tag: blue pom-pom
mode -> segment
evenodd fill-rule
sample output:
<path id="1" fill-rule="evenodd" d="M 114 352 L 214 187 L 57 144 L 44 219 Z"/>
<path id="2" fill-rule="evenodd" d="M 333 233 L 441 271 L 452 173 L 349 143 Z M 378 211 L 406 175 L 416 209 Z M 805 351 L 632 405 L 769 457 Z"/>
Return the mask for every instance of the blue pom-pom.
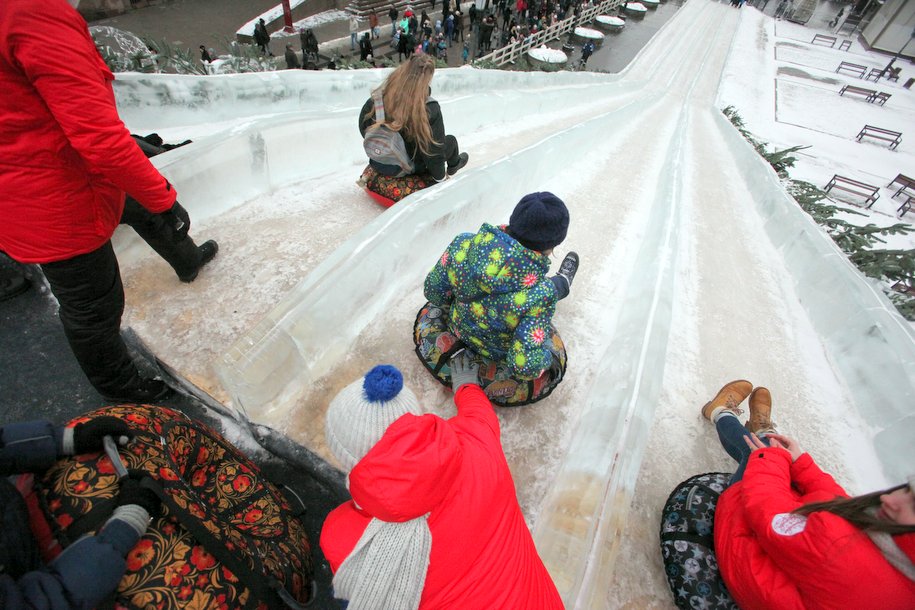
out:
<path id="1" fill-rule="evenodd" d="M 403 386 L 403 378 L 401 373 L 396 367 L 389 365 L 377 365 L 365 375 L 363 386 L 367 399 L 371 402 L 385 402 L 391 400 L 399 394 Z"/>

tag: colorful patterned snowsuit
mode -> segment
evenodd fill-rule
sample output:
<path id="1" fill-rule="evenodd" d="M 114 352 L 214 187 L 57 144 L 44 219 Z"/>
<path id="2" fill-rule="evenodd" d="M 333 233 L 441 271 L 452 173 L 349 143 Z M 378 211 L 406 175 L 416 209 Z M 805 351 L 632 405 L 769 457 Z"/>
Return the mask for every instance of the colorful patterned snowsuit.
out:
<path id="1" fill-rule="evenodd" d="M 517 379 L 534 379 L 551 364 L 551 355 L 547 347 L 551 334 L 550 324 L 558 297 L 554 285 L 546 276 L 549 266 L 549 257 L 524 247 L 500 228 L 484 223 L 477 234 L 464 233 L 454 239 L 426 278 L 424 286 L 425 297 L 438 307 L 449 308 L 450 329 L 474 351 L 485 358 L 507 361 Z"/>

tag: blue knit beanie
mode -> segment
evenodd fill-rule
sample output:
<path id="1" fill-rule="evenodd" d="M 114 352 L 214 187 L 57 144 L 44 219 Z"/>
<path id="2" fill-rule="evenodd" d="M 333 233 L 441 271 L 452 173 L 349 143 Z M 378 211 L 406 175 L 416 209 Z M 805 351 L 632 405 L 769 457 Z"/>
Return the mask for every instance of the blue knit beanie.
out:
<path id="1" fill-rule="evenodd" d="M 515 207 L 509 220 L 509 233 L 522 245 L 530 250 L 543 251 L 553 248 L 558 245 L 566 238 L 569 222 L 569 213 L 563 201 L 550 192 L 536 192 L 524 196 Z"/>

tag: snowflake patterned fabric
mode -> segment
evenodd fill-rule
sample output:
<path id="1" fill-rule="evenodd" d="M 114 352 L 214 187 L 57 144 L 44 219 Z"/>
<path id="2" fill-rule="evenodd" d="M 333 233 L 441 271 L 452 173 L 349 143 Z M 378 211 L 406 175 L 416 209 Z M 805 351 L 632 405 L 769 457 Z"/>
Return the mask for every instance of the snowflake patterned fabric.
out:
<path id="1" fill-rule="evenodd" d="M 550 348 L 552 337 L 551 322 L 557 299 L 555 287 L 546 277 L 550 262 L 547 256 L 526 248 L 504 232 L 504 228 L 484 223 L 477 234 L 465 233 L 457 236 L 441 256 L 425 280 L 424 294 L 432 304 L 449 310 L 449 326 L 451 331 L 475 352 L 487 359 L 506 362 L 514 378 L 522 380 L 537 379 L 553 362 Z"/>
<path id="2" fill-rule="evenodd" d="M 667 578 L 676 606 L 682 609 L 737 610 L 737 606 L 731 597 L 721 577 L 714 550 L 713 531 L 715 510 L 719 496 L 727 487 L 731 473 L 708 473 L 695 476 L 679 484 L 670 495 L 663 509 L 660 532 L 660 545 Z"/>

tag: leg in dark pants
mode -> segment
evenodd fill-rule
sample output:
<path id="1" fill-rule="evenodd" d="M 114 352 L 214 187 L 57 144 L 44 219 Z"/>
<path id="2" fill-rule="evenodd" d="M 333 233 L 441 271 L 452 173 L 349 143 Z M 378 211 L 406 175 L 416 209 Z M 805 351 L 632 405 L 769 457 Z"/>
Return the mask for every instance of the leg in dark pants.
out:
<path id="1" fill-rule="evenodd" d="M 729 485 L 741 480 L 748 460 L 753 450 L 744 442 L 744 437 L 749 437 L 750 433 L 740 422 L 737 417 L 729 413 L 722 413 L 715 423 L 721 444 L 725 450 L 738 464 L 738 468 L 729 481 Z M 767 445 L 770 445 L 764 436 L 759 436 L 760 440 Z"/>
<path id="2" fill-rule="evenodd" d="M 453 167 L 460 162 L 459 156 L 460 152 L 457 141 L 455 136 L 446 134 L 444 144 L 444 154 L 446 161 L 448 167 Z"/>
<path id="3" fill-rule="evenodd" d="M 60 317 L 65 333 L 75 357 L 91 383 L 104 396 L 117 396 L 140 376 L 120 335 L 120 324 L 124 306 L 124 293 L 116 257 L 109 241 L 95 251 L 65 260 L 41 265 L 53 293 L 60 303 Z"/>
<path id="4" fill-rule="evenodd" d="M 164 221 L 161 216 L 150 212 L 135 200 L 128 196 L 125 202 L 124 210 L 121 219 L 121 223 L 131 226 L 164 260 L 170 264 L 180 278 L 188 277 L 195 274 L 202 264 L 200 251 L 194 241 L 189 236 L 176 242 L 176 238 L 174 228 Z"/>

